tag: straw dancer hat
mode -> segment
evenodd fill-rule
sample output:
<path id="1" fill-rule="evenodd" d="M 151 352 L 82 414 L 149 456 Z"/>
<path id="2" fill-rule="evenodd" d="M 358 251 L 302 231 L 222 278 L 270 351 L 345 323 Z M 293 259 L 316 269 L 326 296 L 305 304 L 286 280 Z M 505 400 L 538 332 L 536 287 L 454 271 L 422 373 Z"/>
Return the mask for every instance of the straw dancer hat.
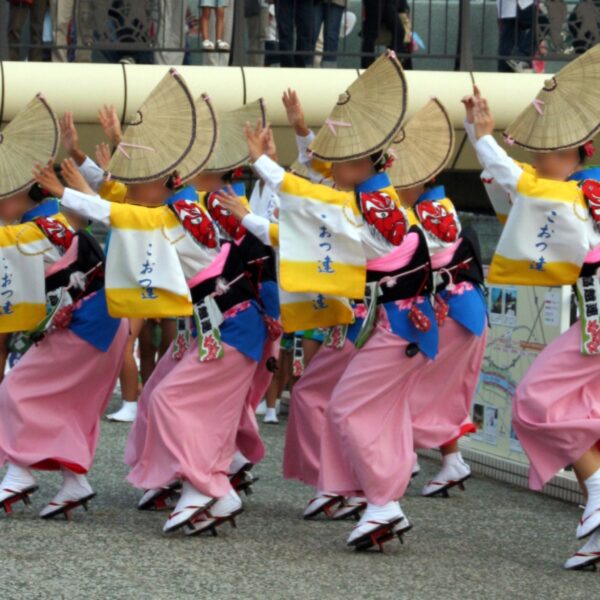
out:
<path id="1" fill-rule="evenodd" d="M 324 161 L 338 162 L 356 159 L 368 156 L 381 150 L 389 144 L 400 127 L 405 113 L 407 96 L 407 86 L 401 65 L 393 52 L 389 51 L 380 57 L 343 93 L 309 148 L 314 156 Z"/>
<path id="2" fill-rule="evenodd" d="M 138 110 L 135 119 L 127 125 L 122 140 L 115 151 L 108 168 L 111 177 L 125 183 L 137 183 L 154 181 L 171 174 L 191 150 L 196 136 L 196 113 L 193 99 L 182 77 L 175 69 L 171 69 L 153 90 Z"/>
<path id="3" fill-rule="evenodd" d="M 0 134 L 0 198 L 6 198 L 26 189 L 31 186 L 33 182 L 32 169 L 36 163 L 45 164 L 54 158 L 57 152 L 60 136 L 56 116 L 44 98 L 42 94 L 38 94 L 23 110 L 19 112 Z"/>
<path id="4" fill-rule="evenodd" d="M 417 112 L 397 134 L 390 148 L 390 153 L 395 154 L 395 159 L 388 173 L 393 185 L 398 188 L 410 188 L 430 181 L 445 168 L 453 152 L 455 136 L 453 127 L 449 117 L 444 107 L 438 99 L 432 99 L 421 110 Z"/>
<path id="5" fill-rule="evenodd" d="M 514 144 L 535 152 L 548 152 L 581 146 L 594 137 L 600 129 L 600 105 L 598 101 L 600 94 L 600 43 L 582 55 L 559 71 L 555 76 L 545 82 L 544 87 L 533 101 L 504 132 L 507 143 Z"/>
<path id="6" fill-rule="evenodd" d="M 196 119 L 196 136 L 192 148 L 188 154 L 177 167 L 178 173 L 184 181 L 191 179 L 200 172 L 204 168 L 217 146 L 218 134 L 217 118 L 213 107 L 208 95 L 203 94 L 195 101 Z"/>
<path id="7" fill-rule="evenodd" d="M 260 120 L 264 128 L 266 124 L 266 110 L 264 101 L 262 98 L 232 111 L 218 113 L 217 118 L 219 133 L 219 138 L 214 151 L 204 168 L 206 172 L 226 172 L 238 168 L 247 162 L 249 158 L 247 143 L 244 132 L 244 127 L 247 122 L 253 124 Z"/>

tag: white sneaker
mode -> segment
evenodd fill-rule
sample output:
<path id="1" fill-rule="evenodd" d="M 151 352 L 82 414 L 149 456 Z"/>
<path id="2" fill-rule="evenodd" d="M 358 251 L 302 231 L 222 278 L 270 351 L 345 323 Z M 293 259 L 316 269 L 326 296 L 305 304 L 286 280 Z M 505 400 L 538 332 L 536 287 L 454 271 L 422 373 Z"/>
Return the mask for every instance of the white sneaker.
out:
<path id="1" fill-rule="evenodd" d="M 229 51 L 230 49 L 230 44 L 227 42 L 223 40 L 217 40 L 217 49 L 221 51 Z"/>
<path id="2" fill-rule="evenodd" d="M 26 505 L 30 505 L 30 501 L 29 496 L 33 493 L 38 490 L 36 481 L 29 469 L 9 463 L 7 471 L 0 485 L 0 505 L 6 513 L 11 513 L 13 504 L 19 501 L 23 501 Z"/>
<path id="3" fill-rule="evenodd" d="M 590 535 L 600 528 L 600 497 L 595 494 L 589 496 L 584 512 L 578 525 L 576 534 L 578 539 L 582 539 Z"/>
<path id="4" fill-rule="evenodd" d="M 207 40 L 203 40 L 202 45 L 203 50 L 205 50 L 210 51 L 215 49 L 215 47 L 214 43 L 210 40 L 206 39 Z"/>
<path id="5" fill-rule="evenodd" d="M 464 490 L 464 482 L 471 477 L 471 470 L 468 464 L 463 461 L 459 453 L 454 453 L 443 458 L 442 468 L 433 479 L 428 482 L 423 488 L 421 494 L 425 497 L 431 497 L 437 495 L 442 495 L 448 498 L 448 490 L 457 485 L 460 489 Z"/>
<path id="6" fill-rule="evenodd" d="M 188 523 L 215 503 L 216 499 L 205 495 L 196 490 L 189 482 L 184 481 L 182 485 L 182 494 L 174 510 L 169 516 L 163 528 L 163 533 L 169 533 L 175 531 Z"/>
<path id="7" fill-rule="evenodd" d="M 600 562 L 600 531 L 596 531 L 583 547 L 567 560 L 564 566 L 565 569 L 574 570 L 580 570 L 592 566 L 595 571 L 595 563 Z"/>
<path id="8" fill-rule="evenodd" d="M 303 513 L 303 518 L 307 520 L 315 517 L 321 513 L 325 513 L 326 517 L 332 517 L 336 508 L 343 503 L 344 497 L 337 494 L 322 492 L 318 492 L 316 496 L 310 500 Z"/>
<path id="9" fill-rule="evenodd" d="M 358 519 L 359 515 L 367 508 L 367 499 L 363 497 L 345 497 L 341 505 L 333 514 L 331 518 L 334 520 L 342 520 L 352 518 Z"/>
<path id="10" fill-rule="evenodd" d="M 278 424 L 279 422 L 275 408 L 267 408 L 265 415 L 263 419 L 263 423 L 268 424 Z"/>
<path id="11" fill-rule="evenodd" d="M 264 398 L 259 404 L 256 409 L 255 414 L 258 416 L 264 416 L 267 410 L 266 400 Z"/>
<path id="12" fill-rule="evenodd" d="M 359 522 L 354 528 L 347 541 L 347 544 L 361 550 L 365 550 L 376 544 L 382 549 L 382 545 L 396 534 L 400 539 L 402 534 L 411 527 L 401 509 L 399 502 L 392 501 L 383 506 L 368 504 L 366 509 Z"/>
<path id="13" fill-rule="evenodd" d="M 187 524 L 184 533 L 189 536 L 197 535 L 205 531 L 211 531 L 213 535 L 217 535 L 216 528 L 226 522 L 231 522 L 232 527 L 236 527 L 235 521 L 235 517 L 244 511 L 241 499 L 233 489 L 227 495 L 219 499 L 209 508 L 191 522 Z"/>
<path id="14" fill-rule="evenodd" d="M 134 422 L 137 415 L 138 409 L 138 402 L 123 401 L 121 408 L 117 411 L 106 416 L 108 420 L 116 422 Z"/>
<path id="15" fill-rule="evenodd" d="M 50 502 L 40 511 L 39 516 L 44 519 L 49 519 L 62 514 L 68 519 L 72 510 L 82 505 L 87 512 L 87 503 L 96 495 L 84 474 L 83 476 L 63 469 L 63 474 L 64 480 L 61 488 L 51 502 Z"/>

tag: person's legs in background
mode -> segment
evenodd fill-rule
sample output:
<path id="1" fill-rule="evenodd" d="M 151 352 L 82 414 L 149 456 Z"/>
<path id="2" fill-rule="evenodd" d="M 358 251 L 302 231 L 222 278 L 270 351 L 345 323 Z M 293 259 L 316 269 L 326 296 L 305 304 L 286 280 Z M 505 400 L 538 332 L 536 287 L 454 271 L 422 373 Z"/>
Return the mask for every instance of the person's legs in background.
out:
<path id="1" fill-rule="evenodd" d="M 515 43 L 517 22 L 515 18 L 510 18 L 506 19 L 498 19 L 499 35 L 498 55 L 499 53 L 498 70 L 500 72 L 513 72 L 507 62 L 507 57 L 512 55 Z"/>
<path id="2" fill-rule="evenodd" d="M 69 25 L 73 16 L 74 0 L 50 0 L 50 5 L 52 17 L 54 40 L 55 45 L 60 47 L 52 49 L 52 62 L 68 62 L 68 51 L 66 47 L 68 44 Z"/>
<path id="3" fill-rule="evenodd" d="M 185 14 L 185 3 L 181 1 L 173 1 L 161 0 L 161 21 L 158 36 L 159 46 L 166 48 L 181 48 L 182 52 L 174 51 L 165 52 L 163 51 L 157 51 L 154 55 L 154 60 L 156 64 L 172 65 L 183 65 L 186 33 Z"/>
<path id="4" fill-rule="evenodd" d="M 21 38 L 22 30 L 27 20 L 30 10 L 30 6 L 25 4 L 16 4 L 10 3 L 9 8 L 8 38 L 9 50 L 9 59 L 12 61 L 19 61 L 21 56 L 21 50 L 18 46 L 21 42 Z"/>
<path id="5" fill-rule="evenodd" d="M 129 323 L 130 331 L 120 375 L 121 391 L 123 402 L 121 407 L 117 412 L 107 415 L 107 419 L 112 421 L 127 422 L 133 422 L 137 413 L 137 401 L 139 393 L 139 375 L 137 363 L 134 355 L 135 347 L 135 343 L 141 333 L 144 323 L 144 319 L 129 319 Z"/>
<path id="6" fill-rule="evenodd" d="M 411 48 L 409 43 L 405 40 L 406 32 L 399 13 L 408 13 L 408 6 L 406 0 L 383 0 L 383 5 L 381 15 L 381 22 L 391 34 L 391 39 L 389 47 L 398 54 L 404 68 L 407 69 L 412 69 L 412 63 L 410 57 L 403 56 L 410 52 Z"/>
<path id="7" fill-rule="evenodd" d="M 362 37 L 361 52 L 363 55 L 361 59 L 361 68 L 366 70 L 374 61 L 375 43 L 379 32 L 381 17 L 381 13 L 380 2 L 383 0 L 363 0 L 363 8 Z"/>
<path id="8" fill-rule="evenodd" d="M 222 41 L 227 43 L 227 47 L 222 47 L 221 50 L 228 50 L 231 44 L 233 29 L 233 18 L 235 6 L 233 3 L 229 4 L 226 0 L 216 0 L 215 5 L 222 10 L 223 18 L 223 26 Z M 225 66 L 229 65 L 230 55 L 229 51 L 215 52 L 209 51 L 204 54 L 203 59 L 203 64 L 215 66 Z M 217 39 L 217 24 L 215 18 L 209 23 L 210 39 Z"/>
<path id="9" fill-rule="evenodd" d="M 294 4 L 296 0 L 275 0 L 275 5 L 277 25 L 277 29 L 279 41 L 279 51 L 285 53 L 280 55 L 280 63 L 282 67 L 290 67 L 295 66 L 293 53 L 294 49 Z"/>
<path id="10" fill-rule="evenodd" d="M 37 47 L 32 47 L 29 52 L 29 61 L 44 61 L 44 51 L 41 46 L 43 42 L 43 33 L 45 16 L 48 9 L 48 0 L 34 0 L 31 5 L 30 20 L 30 43 L 34 46 L 39 46 Z"/>
<path id="11" fill-rule="evenodd" d="M 311 54 L 314 50 L 314 39 L 318 32 L 315 34 L 314 0 L 295 0 L 295 9 L 294 13 L 296 40 L 296 53 L 294 57 L 294 66 L 299 67 L 305 67 L 311 65 L 313 61 L 313 55 Z"/>
<path id="12" fill-rule="evenodd" d="M 529 65 L 535 52 L 534 43 L 534 28 L 533 30 L 535 9 L 534 4 L 524 9 L 517 6 L 517 48 L 519 57 L 522 57 Z"/>
<path id="13" fill-rule="evenodd" d="M 324 9 L 323 22 L 323 48 L 324 52 L 321 67 L 324 68 L 337 68 L 337 54 L 339 43 L 341 23 L 344 12 L 344 7 L 333 2 L 329 2 L 323 5 Z M 320 27 L 316 29 L 316 36 L 321 28 Z"/>
<path id="14" fill-rule="evenodd" d="M 262 5 L 261 0 L 254 0 L 254 3 L 246 3 L 245 8 L 245 19 L 248 38 L 248 50 L 247 63 L 251 66 L 263 66 L 265 62 L 265 47 L 266 31 L 268 24 L 268 7 Z"/>

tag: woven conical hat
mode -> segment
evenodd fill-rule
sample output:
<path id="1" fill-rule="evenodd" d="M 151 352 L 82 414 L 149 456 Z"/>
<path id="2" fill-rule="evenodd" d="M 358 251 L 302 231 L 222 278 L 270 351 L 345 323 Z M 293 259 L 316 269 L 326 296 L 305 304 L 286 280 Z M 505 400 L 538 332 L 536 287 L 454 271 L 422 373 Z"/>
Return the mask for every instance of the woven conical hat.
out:
<path id="1" fill-rule="evenodd" d="M 516 119 L 506 130 L 504 134 L 508 142 L 536 152 L 548 152 L 580 146 L 594 137 L 600 129 L 600 45 L 597 45 L 566 66 L 554 77 L 546 81 L 536 98 Z"/>
<path id="2" fill-rule="evenodd" d="M 217 120 L 219 132 L 219 138 L 215 149 L 204 170 L 210 172 L 226 172 L 237 168 L 249 161 L 248 147 L 244 132 L 244 127 L 247 122 L 254 124 L 259 120 L 266 127 L 266 111 L 264 102 L 262 98 L 232 111 L 217 113 Z"/>
<path id="3" fill-rule="evenodd" d="M 376 60 L 339 98 L 329 117 L 309 147 L 314 156 L 325 161 L 338 162 L 361 158 L 375 153 L 388 145 L 399 128 L 405 113 L 407 94 L 407 87 L 402 68 L 394 53 L 388 52 Z"/>
<path id="4" fill-rule="evenodd" d="M 438 99 L 432 99 L 418 112 L 411 119 L 396 135 L 390 149 L 396 157 L 388 173 L 393 185 L 399 188 L 407 188 L 426 183 L 431 180 L 444 169 L 452 154 L 454 145 L 454 129 L 445 109 Z"/>
<path id="5" fill-rule="evenodd" d="M 171 69 L 153 90 L 138 110 L 134 121 L 129 123 L 107 169 L 113 178 L 126 183 L 136 183 L 153 181 L 172 173 L 191 149 L 195 140 L 196 128 L 196 113 L 193 99 L 183 79 L 175 70 Z"/>
<path id="6" fill-rule="evenodd" d="M 190 179 L 200 172 L 205 166 L 210 158 L 216 147 L 218 138 L 217 118 L 211 102 L 209 98 L 206 94 L 202 94 L 195 102 L 196 114 L 196 135 L 194 143 L 190 151 L 177 168 L 180 175 L 184 181 Z"/>
<path id="7" fill-rule="evenodd" d="M 4 129 L 0 134 L 0 198 L 9 197 L 29 187 L 33 182 L 32 170 L 36 163 L 44 165 L 56 155 L 60 136 L 56 117 L 42 95 L 38 94 Z"/>

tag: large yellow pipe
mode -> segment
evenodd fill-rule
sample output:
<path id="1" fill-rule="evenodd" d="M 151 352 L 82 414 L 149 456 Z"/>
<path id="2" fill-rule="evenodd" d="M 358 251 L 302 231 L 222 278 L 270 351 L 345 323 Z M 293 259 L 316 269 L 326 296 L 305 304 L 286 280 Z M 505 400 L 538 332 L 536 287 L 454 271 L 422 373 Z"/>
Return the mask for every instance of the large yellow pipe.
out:
<path id="1" fill-rule="evenodd" d="M 104 104 L 114 104 L 122 118 L 130 118 L 166 70 L 164 66 L 3 62 L 0 74 L 0 121 L 8 122 L 37 93 L 42 91 L 58 115 L 67 110 L 73 111 L 88 152 L 99 137 L 97 126 L 97 111 Z M 190 66 L 179 68 L 194 95 L 205 92 L 210 95 L 217 110 L 229 110 L 261 97 L 266 101 L 269 121 L 273 124 L 286 162 L 293 160 L 293 147 L 280 97 L 284 89 L 291 86 L 298 91 L 304 106 L 307 124 L 319 128 L 342 91 L 356 78 L 358 71 L 351 69 L 291 69 L 244 67 L 214 67 Z M 471 91 L 471 75 L 465 72 L 408 71 L 406 75 L 409 88 L 408 117 L 436 95 L 447 108 L 458 133 L 462 134 L 464 113 L 460 99 Z M 505 128 L 535 96 L 547 75 L 475 73 L 474 78 L 488 99 L 494 111 L 498 129 Z M 468 149 L 462 150 L 459 136 L 457 145 L 460 152 L 453 164 L 457 168 L 476 168 L 474 157 Z"/>

